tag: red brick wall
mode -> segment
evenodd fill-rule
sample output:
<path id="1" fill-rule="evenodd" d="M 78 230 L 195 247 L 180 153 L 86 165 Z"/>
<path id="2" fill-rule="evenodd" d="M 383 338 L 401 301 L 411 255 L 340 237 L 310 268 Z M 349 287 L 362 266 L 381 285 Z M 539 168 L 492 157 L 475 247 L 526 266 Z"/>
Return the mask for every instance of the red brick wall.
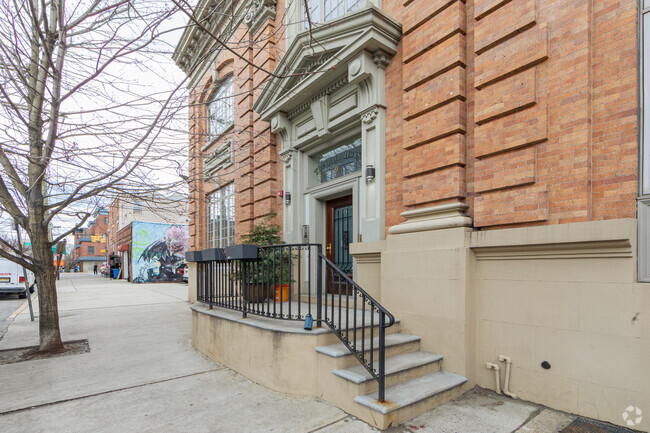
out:
<path id="1" fill-rule="evenodd" d="M 386 71 L 386 228 L 402 222 L 401 211 L 461 200 L 467 204 L 475 226 L 486 229 L 628 217 L 634 217 L 637 182 L 637 1 L 627 0 L 383 0 L 384 11 L 403 24 L 403 37 L 397 52 Z M 236 194 L 236 240 L 270 212 L 276 212 L 281 222 L 282 202 L 276 193 L 282 189 L 282 168 L 278 154 L 280 141 L 251 108 L 268 75 L 228 52 L 222 52 L 214 65 L 223 73 L 235 73 L 235 128 L 222 138 L 235 140 L 235 164 L 219 173 L 222 185 L 234 181 Z M 214 183 L 201 181 L 204 155 L 205 102 L 213 88 L 208 72 L 190 98 L 191 248 L 206 248 L 206 195 L 216 189 Z M 259 67 L 273 71 L 285 48 L 284 3 L 279 1 L 275 22 L 266 23 L 252 36 L 243 24 L 233 38 L 239 53 Z"/>
<path id="2" fill-rule="evenodd" d="M 206 144 L 206 102 L 215 88 L 210 71 L 203 77 L 190 96 L 189 120 L 190 142 L 189 168 L 190 172 L 190 250 L 207 248 L 207 196 L 219 187 L 212 181 L 203 181 L 203 160 L 216 148 L 229 140 L 233 140 L 234 152 L 234 164 L 216 172 L 221 187 L 234 182 L 235 196 L 235 243 L 240 242 L 240 237 L 250 231 L 254 224 L 261 223 L 268 214 L 275 213 L 277 222 L 282 222 L 282 201 L 277 192 L 282 189 L 282 167 L 278 153 L 279 142 L 270 131 L 269 123 L 262 121 L 252 108 L 254 99 L 261 91 L 268 75 L 252 66 L 248 61 L 267 70 L 273 70 L 277 61 L 275 51 L 279 43 L 283 44 L 284 27 L 279 24 L 283 17 L 282 5 L 278 4 L 277 23 L 268 22 L 259 29 L 257 35 L 251 35 L 243 23 L 237 30 L 231 40 L 238 55 L 222 50 L 214 64 L 221 78 L 231 73 L 234 78 L 234 127 L 222 135 L 217 143 L 204 151 L 202 149 Z M 253 38 L 264 42 L 250 43 Z"/>
<path id="3" fill-rule="evenodd" d="M 109 221 L 107 235 L 108 252 L 111 253 L 115 252 L 119 245 L 117 237 L 118 225 L 119 213 L 120 205 L 123 205 L 120 199 L 116 199 L 112 203 L 108 210 L 108 215 Z"/>
<path id="4" fill-rule="evenodd" d="M 475 227 L 507 227 L 512 225 L 549 224 L 635 216 L 637 165 L 637 3 L 633 0 L 466 0 L 384 0 L 384 11 L 403 23 L 402 46 L 387 70 L 387 135 L 386 218 L 387 227 L 401 222 L 400 211 L 458 200 L 468 203 Z"/>

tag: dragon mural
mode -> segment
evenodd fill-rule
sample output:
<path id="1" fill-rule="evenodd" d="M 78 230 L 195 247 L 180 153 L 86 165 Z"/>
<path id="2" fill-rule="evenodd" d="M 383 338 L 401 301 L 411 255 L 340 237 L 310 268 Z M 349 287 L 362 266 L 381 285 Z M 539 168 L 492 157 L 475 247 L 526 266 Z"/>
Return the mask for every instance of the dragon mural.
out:
<path id="1" fill-rule="evenodd" d="M 162 238 L 155 240 L 147 245 L 137 259 L 139 271 L 134 281 L 138 283 L 156 281 L 172 281 L 177 279 L 176 268 L 182 264 L 184 259 L 184 254 L 189 248 L 189 237 L 187 227 L 178 225 L 167 226 Z"/>

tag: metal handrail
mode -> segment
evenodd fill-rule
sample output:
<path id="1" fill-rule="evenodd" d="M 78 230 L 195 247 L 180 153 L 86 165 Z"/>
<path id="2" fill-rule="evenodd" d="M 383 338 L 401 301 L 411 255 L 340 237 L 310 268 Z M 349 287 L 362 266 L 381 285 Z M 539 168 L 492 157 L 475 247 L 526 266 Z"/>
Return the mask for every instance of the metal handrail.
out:
<path id="1" fill-rule="evenodd" d="M 312 317 L 314 309 L 316 314 L 315 320 L 317 328 L 325 323 L 378 383 L 378 400 L 385 401 L 385 329 L 395 324 L 395 317 L 322 253 L 322 244 L 282 244 L 259 247 L 256 260 L 229 260 L 224 253 L 219 260 L 197 260 L 197 300 L 208 304 L 210 310 L 214 306 L 241 311 L 244 318 L 249 314 L 285 320 L 305 320 Z M 292 310 L 293 285 L 297 283 L 298 295 L 296 310 Z M 284 306 L 284 288 L 280 287 L 279 295 L 275 284 L 288 285 L 288 304 Z M 301 299 L 306 294 L 307 308 L 303 310 Z M 364 340 L 369 326 L 369 344 Z M 316 297 L 316 306 L 312 305 L 314 293 Z M 377 364 L 375 368 L 375 350 L 377 350 Z M 375 348 L 375 330 L 378 340 Z M 375 324 L 375 313 L 379 317 Z"/>
<path id="2" fill-rule="evenodd" d="M 331 294 L 331 321 L 327 320 L 328 306 L 326 301 L 324 310 L 326 314 L 325 321 L 328 326 L 362 365 L 378 383 L 378 400 L 382 403 L 385 399 L 385 329 L 395 324 L 395 317 L 370 295 L 351 279 L 330 260 L 319 252 L 320 259 L 325 265 L 325 276 L 326 284 L 332 287 Z M 379 314 L 378 327 L 378 357 L 377 368 L 374 367 L 374 314 L 375 310 Z M 370 307 L 370 329 L 369 348 L 366 348 L 365 341 L 366 317 L 365 319 L 366 305 Z M 343 281 L 345 283 L 346 291 L 346 316 L 345 330 L 343 329 L 341 309 Z M 361 335 L 360 342 L 357 341 L 357 327 L 358 297 L 362 300 L 361 319 Z M 335 296 L 338 295 L 338 327 L 335 319 L 334 310 Z M 350 318 L 347 311 L 353 311 L 353 327 L 352 338 L 350 338 Z M 353 309 L 349 309 L 350 296 L 349 289 L 352 287 Z M 335 292 L 338 287 L 338 293 Z"/>

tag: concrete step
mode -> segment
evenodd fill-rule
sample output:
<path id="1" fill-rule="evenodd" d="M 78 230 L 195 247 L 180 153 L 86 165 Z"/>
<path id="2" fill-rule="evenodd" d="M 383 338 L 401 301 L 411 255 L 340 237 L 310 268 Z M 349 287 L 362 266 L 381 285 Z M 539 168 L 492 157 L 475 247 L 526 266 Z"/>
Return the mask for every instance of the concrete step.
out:
<path id="1" fill-rule="evenodd" d="M 419 336 L 402 333 L 397 333 L 395 334 L 387 334 L 385 340 L 385 345 L 386 349 L 391 347 L 421 341 Z M 336 358 L 351 355 L 349 349 L 343 343 L 333 344 L 333 345 L 317 347 L 316 351 L 325 355 Z M 375 336 L 373 343 L 373 347 L 377 348 L 379 344 L 379 338 Z M 366 338 L 364 344 L 366 348 L 370 348 L 370 338 Z M 360 343 L 358 347 L 362 347 Z"/>
<path id="2" fill-rule="evenodd" d="M 351 322 L 349 328 L 346 327 L 345 323 L 342 323 L 342 336 L 352 342 L 353 342 L 356 334 L 357 345 L 360 345 L 361 341 L 368 339 L 371 337 L 378 337 L 379 333 L 379 327 L 375 321 L 374 327 L 359 325 L 355 328 Z M 385 329 L 385 336 L 396 334 L 400 332 L 399 320 L 395 324 Z M 337 340 L 338 342 L 342 341 L 335 336 L 335 340 L 332 340 L 332 344 L 336 344 Z M 324 328 L 329 328 L 324 322 L 322 326 Z M 336 323 L 337 327 L 338 323 Z"/>
<path id="3" fill-rule="evenodd" d="M 387 357 L 385 364 L 385 372 L 387 383 L 389 380 L 389 376 L 395 376 L 408 370 L 429 366 L 437 371 L 439 370 L 439 361 L 442 360 L 442 355 L 419 351 L 415 352 L 405 353 L 394 356 Z M 375 380 L 367 370 L 361 364 L 356 366 L 344 369 L 333 370 L 333 373 L 338 376 L 356 384 L 362 384 L 366 382 Z M 376 370 L 378 367 L 378 361 L 374 361 L 374 366 Z"/>
<path id="4" fill-rule="evenodd" d="M 439 371 L 386 388 L 385 395 L 386 402 L 379 402 L 377 392 L 355 397 L 354 401 L 368 409 L 370 414 L 359 415 L 363 419 L 372 419 L 378 421 L 375 425 L 384 430 L 391 425 L 397 425 L 419 414 L 427 411 L 461 395 L 464 391 L 461 386 L 467 382 L 466 377 L 443 371 Z"/>
<path id="5" fill-rule="evenodd" d="M 321 362 L 324 368 L 329 368 L 329 373 L 333 370 L 346 368 L 359 365 L 358 361 L 343 343 L 338 343 L 326 346 L 321 346 L 316 348 L 317 352 L 325 356 L 319 357 L 319 362 Z M 420 341 L 420 337 L 414 335 L 399 333 L 386 334 L 386 356 L 388 357 L 410 352 L 415 352 L 419 350 Z M 374 357 L 378 357 L 378 337 L 374 337 L 373 341 L 374 353 Z M 370 342 L 370 338 L 365 339 L 365 347 L 369 352 Z M 358 339 L 356 344 L 361 348 L 360 339 Z M 390 328 L 398 327 L 397 324 Z"/>

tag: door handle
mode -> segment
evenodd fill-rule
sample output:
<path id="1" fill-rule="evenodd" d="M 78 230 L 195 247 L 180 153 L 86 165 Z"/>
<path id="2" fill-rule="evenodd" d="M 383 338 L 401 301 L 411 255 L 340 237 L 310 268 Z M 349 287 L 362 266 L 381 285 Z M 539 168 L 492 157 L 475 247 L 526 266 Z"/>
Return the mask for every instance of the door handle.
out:
<path id="1" fill-rule="evenodd" d="M 326 250 L 327 254 L 331 254 L 332 248 L 332 247 L 331 243 L 328 243 L 326 247 Z"/>

